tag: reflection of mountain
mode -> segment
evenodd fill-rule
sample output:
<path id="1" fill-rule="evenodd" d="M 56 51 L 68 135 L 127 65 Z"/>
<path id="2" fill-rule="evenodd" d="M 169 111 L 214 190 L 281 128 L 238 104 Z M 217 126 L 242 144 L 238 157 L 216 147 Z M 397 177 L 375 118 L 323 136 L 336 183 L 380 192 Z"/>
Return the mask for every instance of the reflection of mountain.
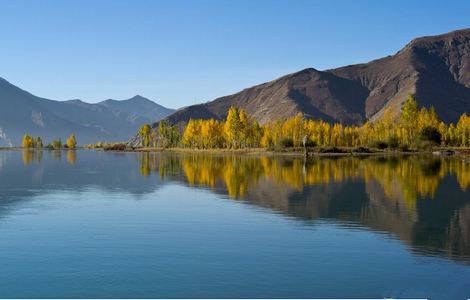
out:
<path id="1" fill-rule="evenodd" d="M 217 193 L 264 207 L 304 220 L 327 219 L 339 220 L 348 226 L 364 226 L 373 230 L 391 234 L 411 245 L 413 251 L 429 254 L 439 254 L 459 260 L 470 261 L 470 191 L 467 191 L 470 173 L 470 164 L 457 159 L 407 157 L 403 158 L 368 158 L 313 159 L 305 162 L 301 159 L 232 157 L 228 156 L 218 157 L 197 155 L 171 156 L 147 153 L 142 155 L 141 162 L 154 162 L 147 166 L 146 172 L 158 171 L 161 176 L 166 176 L 192 186 L 209 187 Z M 179 164 L 185 176 L 168 174 L 166 170 L 171 169 L 173 174 L 181 174 L 174 171 Z"/>
<path id="2" fill-rule="evenodd" d="M 108 153 L 97 151 L 24 151 L 0 151 L 0 197 L 3 201 L 10 197 L 26 196 L 47 191 L 62 189 L 72 189 L 78 191 L 93 188 L 99 188 L 111 192 L 126 192 L 136 195 L 153 192 L 160 186 L 161 182 L 158 177 L 147 180 L 143 180 L 137 168 L 137 155 L 130 154 Z"/>

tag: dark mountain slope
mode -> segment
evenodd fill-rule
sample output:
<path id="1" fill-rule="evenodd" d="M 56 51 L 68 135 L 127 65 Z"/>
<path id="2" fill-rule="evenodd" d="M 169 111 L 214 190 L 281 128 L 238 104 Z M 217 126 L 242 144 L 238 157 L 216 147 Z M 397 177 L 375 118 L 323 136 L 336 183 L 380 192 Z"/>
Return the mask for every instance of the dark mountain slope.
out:
<path id="1" fill-rule="evenodd" d="M 320 118 L 332 122 L 339 122 L 347 124 L 364 122 L 366 120 L 380 118 L 385 108 L 389 108 L 393 112 L 397 113 L 408 94 L 415 93 L 420 105 L 434 106 L 444 121 L 456 121 L 461 113 L 470 111 L 470 28 L 441 35 L 415 39 L 394 55 L 372 61 L 368 63 L 354 65 L 323 71 L 308 69 L 284 76 L 276 80 L 249 88 L 233 95 L 222 97 L 207 103 L 185 107 L 167 118 L 172 122 L 186 121 L 190 118 L 225 118 L 227 109 L 232 105 L 244 108 L 262 123 L 291 116 L 300 112 L 311 118 Z"/>

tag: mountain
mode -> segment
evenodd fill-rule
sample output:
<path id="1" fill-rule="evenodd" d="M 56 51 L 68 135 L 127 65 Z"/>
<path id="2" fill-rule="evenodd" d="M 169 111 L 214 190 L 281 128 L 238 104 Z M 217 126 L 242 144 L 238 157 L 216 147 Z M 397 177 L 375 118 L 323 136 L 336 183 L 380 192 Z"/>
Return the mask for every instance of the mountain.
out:
<path id="1" fill-rule="evenodd" d="M 154 122 L 168 115 L 174 111 L 159 105 L 141 96 L 136 96 L 130 99 L 118 101 L 111 99 L 93 104 L 87 103 L 80 100 L 58 101 L 37 97 L 15 86 L 4 79 L 0 78 L 0 146 L 21 145 L 22 136 L 26 133 L 36 136 L 41 136 L 46 143 L 59 137 L 63 140 L 72 133 L 76 135 L 80 145 L 97 142 L 101 140 L 112 141 L 122 141 L 133 135 L 142 124 Z"/>
<path id="2" fill-rule="evenodd" d="M 470 28 L 436 36 L 424 37 L 415 39 L 394 55 L 375 60 L 368 63 L 353 65 L 322 71 L 311 68 L 287 75 L 275 80 L 245 89 L 235 94 L 219 98 L 207 103 L 189 106 L 179 110 L 167 118 L 170 122 L 175 123 L 193 118 L 211 118 L 222 119 L 226 117 L 227 110 L 231 106 L 242 107 L 262 124 L 278 119 L 286 118 L 302 112 L 306 117 L 347 124 L 358 124 L 379 118 L 387 107 L 393 113 L 398 113 L 403 102 L 409 94 L 415 94 L 419 104 L 427 107 L 434 106 L 442 119 L 447 122 L 456 122 L 461 113 L 470 111 Z"/>
<path id="3" fill-rule="evenodd" d="M 158 120 L 162 119 L 166 117 L 175 111 L 174 109 L 170 109 L 162 106 L 150 100 L 139 95 L 137 95 L 129 99 L 122 101 L 110 99 L 98 103 L 117 113 L 122 112 L 126 112 L 139 116 L 144 117 L 150 120 Z"/>

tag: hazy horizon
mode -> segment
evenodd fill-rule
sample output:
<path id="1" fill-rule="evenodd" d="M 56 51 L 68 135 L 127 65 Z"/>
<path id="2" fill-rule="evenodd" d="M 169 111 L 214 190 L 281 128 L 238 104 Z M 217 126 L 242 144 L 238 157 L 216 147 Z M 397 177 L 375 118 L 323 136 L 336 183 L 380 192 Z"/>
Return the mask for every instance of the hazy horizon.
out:
<path id="1" fill-rule="evenodd" d="M 291 2 L 269 1 L 240 2 L 220 1 L 83 1 L 75 3 L 52 1 L 41 2 L 27 1 L 2 2 L 3 17 L 0 21 L 0 32 L 9 45 L 0 49 L 2 69 L 0 76 L 15 85 L 39 97 L 63 101 L 73 99 L 94 103 L 108 99 L 127 99 L 139 94 L 166 107 L 177 108 L 203 102 L 310 67 L 321 70 L 352 64 L 362 63 L 395 53 L 413 38 L 439 34 L 469 27 L 468 14 L 470 3 L 459 1 L 450 6 L 437 1 L 422 3 L 401 1 L 392 3 L 368 1 L 299 1 Z"/>

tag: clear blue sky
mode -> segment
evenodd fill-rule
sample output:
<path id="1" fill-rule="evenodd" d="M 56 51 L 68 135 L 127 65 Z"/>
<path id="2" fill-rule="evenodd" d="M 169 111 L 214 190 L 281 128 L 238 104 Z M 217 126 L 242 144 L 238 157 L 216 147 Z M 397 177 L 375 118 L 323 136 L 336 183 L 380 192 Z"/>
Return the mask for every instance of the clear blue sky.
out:
<path id="1" fill-rule="evenodd" d="M 0 1 L 0 76 L 38 96 L 59 100 L 77 98 L 93 103 L 108 98 L 123 99 L 140 94 L 168 107 L 177 107 L 211 100 L 307 67 L 322 69 L 364 62 L 387 55 L 393 54 L 414 37 L 438 34 L 470 26 L 470 1 L 361 1 L 240 1 L 196 1 L 102 1 Z"/>

